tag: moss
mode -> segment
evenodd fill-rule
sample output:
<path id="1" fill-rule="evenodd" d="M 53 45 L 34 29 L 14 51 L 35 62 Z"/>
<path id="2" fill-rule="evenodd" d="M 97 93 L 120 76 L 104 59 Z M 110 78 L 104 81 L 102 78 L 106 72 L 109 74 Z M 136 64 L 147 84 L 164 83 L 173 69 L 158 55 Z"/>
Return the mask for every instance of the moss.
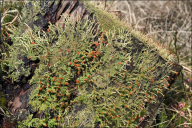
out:
<path id="1" fill-rule="evenodd" d="M 5 106 L 7 102 L 5 97 L 3 97 L 3 94 L 0 90 L 0 107 L 4 107 Z"/>
<path id="2" fill-rule="evenodd" d="M 121 28 L 123 27 L 122 24 L 114 15 L 107 12 L 103 10 L 101 12 L 101 9 L 94 7 L 95 6 L 89 3 L 91 2 L 87 2 L 85 1 L 84 3 L 86 7 L 86 8 L 89 12 L 93 13 L 96 18 L 101 25 L 101 27 L 103 30 L 107 30 L 108 31 L 112 29 Z"/>
<path id="3" fill-rule="evenodd" d="M 31 88 L 31 92 L 29 104 L 35 109 L 44 114 L 41 119 L 33 118 L 29 114 L 29 118 L 20 123 L 20 127 L 40 127 L 47 126 L 49 127 L 62 125 L 64 127 L 77 126 L 82 125 L 86 127 L 92 126 L 98 124 L 104 126 L 119 126 L 134 127 L 139 124 L 139 117 L 144 116 L 147 112 L 147 103 L 157 103 L 158 96 L 163 97 L 163 90 L 168 89 L 167 75 L 173 70 L 173 64 L 161 59 L 154 49 L 146 45 L 146 41 L 142 42 L 135 38 L 133 33 L 131 33 L 132 29 L 121 26 L 122 23 L 105 12 L 95 8 L 91 5 L 86 5 L 89 10 L 95 14 L 101 25 L 98 24 L 97 32 L 94 34 L 93 30 L 95 25 L 95 19 L 91 20 L 79 21 L 75 24 L 70 24 L 70 16 L 66 15 L 65 26 L 64 31 L 56 22 L 56 25 L 50 24 L 47 32 L 41 31 L 35 25 L 33 30 L 26 24 L 21 22 L 19 27 L 11 30 L 13 34 L 11 35 L 13 42 L 13 46 L 10 46 L 9 77 L 13 78 L 16 82 L 22 74 L 28 77 L 31 67 L 27 62 L 30 61 L 40 60 L 38 67 L 35 71 L 34 75 L 30 81 Z M 28 27 L 28 31 L 21 35 L 24 28 Z M 82 109 L 77 112 L 76 108 L 83 105 Z M 106 22 L 106 17 L 110 22 Z M 58 30 L 58 34 L 54 31 Z"/>

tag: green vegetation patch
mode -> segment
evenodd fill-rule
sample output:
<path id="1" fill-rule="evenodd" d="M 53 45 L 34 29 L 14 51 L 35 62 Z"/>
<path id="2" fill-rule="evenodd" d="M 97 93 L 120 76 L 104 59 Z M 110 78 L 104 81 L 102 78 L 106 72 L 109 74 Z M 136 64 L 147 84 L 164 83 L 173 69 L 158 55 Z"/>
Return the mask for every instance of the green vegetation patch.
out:
<path id="1" fill-rule="evenodd" d="M 112 21 L 110 26 L 99 20 L 101 24 L 95 23 L 95 19 L 79 21 L 74 24 L 70 24 L 70 16 L 64 15 L 66 17 L 64 29 L 59 26 L 57 22 L 55 25 L 49 23 L 47 32 L 41 31 L 35 25 L 33 31 L 26 23 L 20 23 L 21 27 L 29 29 L 23 34 L 19 34 L 22 30 L 13 27 L 11 37 L 14 45 L 10 46 L 9 76 L 15 81 L 19 80 L 22 75 L 29 76 L 31 69 L 30 62 L 39 60 L 38 66 L 35 71 L 34 75 L 30 81 L 31 89 L 30 99 L 29 103 L 34 110 L 44 114 L 39 118 L 33 118 L 33 115 L 29 115 L 27 119 L 19 123 L 19 128 L 28 127 L 54 127 L 63 126 L 61 127 L 82 126 L 87 127 L 96 125 L 105 126 L 118 126 L 134 127 L 138 125 L 141 117 L 148 114 L 148 107 L 147 103 L 157 103 L 158 96 L 163 96 L 163 92 L 169 85 L 167 81 L 167 77 L 170 72 L 179 73 L 172 71 L 173 66 L 173 62 L 167 62 L 160 57 L 154 50 L 138 40 L 130 33 L 128 28 L 118 27 L 115 21 L 113 22 L 111 17 L 107 18 Z M 82 109 L 76 110 L 80 105 Z M 104 14 L 98 13 L 99 16 Z M 113 28 L 113 24 L 117 26 Z"/>

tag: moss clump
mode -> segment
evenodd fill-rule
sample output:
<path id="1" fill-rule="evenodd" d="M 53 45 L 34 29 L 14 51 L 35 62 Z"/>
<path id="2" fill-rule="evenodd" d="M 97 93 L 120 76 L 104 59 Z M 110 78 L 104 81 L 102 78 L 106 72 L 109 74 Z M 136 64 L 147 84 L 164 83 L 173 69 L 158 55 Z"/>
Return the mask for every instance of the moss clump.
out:
<path id="1" fill-rule="evenodd" d="M 121 21 L 120 23 L 119 21 L 115 16 L 103 10 L 101 10 L 98 8 L 97 8 L 89 2 L 84 1 L 84 4 L 89 12 L 93 13 L 94 15 L 97 19 L 98 23 L 100 23 L 102 29 L 105 30 L 109 31 L 109 30 L 113 29 L 118 30 L 114 28 L 123 28 Z"/>
<path id="2" fill-rule="evenodd" d="M 7 102 L 5 97 L 3 97 L 3 94 L 0 90 L 0 107 L 4 107 L 5 106 Z M 0 84 L 0 86 L 1 86 L 1 85 Z"/>

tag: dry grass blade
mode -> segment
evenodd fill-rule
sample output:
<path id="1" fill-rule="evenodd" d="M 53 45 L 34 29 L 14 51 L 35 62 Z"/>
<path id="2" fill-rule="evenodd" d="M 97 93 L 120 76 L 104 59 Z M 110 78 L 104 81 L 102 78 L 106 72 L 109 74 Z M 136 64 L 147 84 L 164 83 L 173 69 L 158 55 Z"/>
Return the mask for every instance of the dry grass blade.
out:
<path id="1" fill-rule="evenodd" d="M 5 115 L 6 114 L 2 107 L 0 107 L 1 112 L 3 112 L 2 116 L 3 115 Z M 1 113 L 0 112 L 0 114 L 1 114 Z"/>
<path id="2" fill-rule="evenodd" d="M 15 9 L 15 10 L 6 11 L 3 15 L 2 20 L 1 18 L 1 22 L 2 24 L 4 19 L 7 15 L 11 15 L 7 13 L 10 13 L 17 12 L 17 15 L 14 17 L 13 15 L 14 18 L 11 22 L 3 24 L 1 25 L 3 26 L 9 24 L 7 27 L 14 23 L 17 19 L 19 15 L 19 11 Z"/>

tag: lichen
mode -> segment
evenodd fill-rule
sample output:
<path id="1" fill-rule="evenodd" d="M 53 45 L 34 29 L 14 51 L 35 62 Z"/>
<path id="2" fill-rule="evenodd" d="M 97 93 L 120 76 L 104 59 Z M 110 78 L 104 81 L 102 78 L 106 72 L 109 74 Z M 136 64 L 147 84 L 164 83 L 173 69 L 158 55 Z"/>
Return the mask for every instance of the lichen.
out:
<path id="1" fill-rule="evenodd" d="M 136 127 L 139 123 L 139 118 L 147 113 L 147 103 L 157 103 L 157 96 L 163 96 L 163 90 L 166 90 L 169 85 L 167 81 L 167 77 L 172 70 L 173 62 L 166 61 L 161 58 L 154 49 L 145 44 L 147 42 L 141 42 L 135 38 L 131 28 L 123 27 L 122 23 L 105 12 L 97 9 L 91 6 L 87 8 L 91 8 L 96 17 L 99 23 L 95 23 L 95 19 L 90 20 L 86 19 L 82 21 L 78 21 L 74 24 L 70 24 L 70 16 L 65 15 L 66 19 L 64 29 L 60 27 L 57 22 L 55 25 L 50 23 L 47 32 L 41 31 L 35 25 L 32 30 L 27 24 L 28 30 L 23 34 L 19 34 L 19 28 L 12 29 L 13 46 L 10 46 L 10 76 L 16 81 L 22 75 L 28 76 L 30 71 L 30 65 L 25 65 L 21 59 L 26 56 L 27 60 L 33 61 L 39 59 L 40 61 L 30 82 L 31 88 L 31 92 L 29 104 L 36 110 L 44 114 L 41 118 L 32 118 L 30 114 L 28 119 L 20 123 L 19 127 L 41 127 L 45 126 L 49 127 L 64 126 L 62 127 L 81 126 L 88 127 L 98 124 L 101 126 L 117 126 Z M 82 110 L 77 111 L 76 107 L 85 104 Z M 21 22 L 21 27 L 25 24 Z M 110 22 L 109 24 L 106 19 L 107 18 Z"/>

